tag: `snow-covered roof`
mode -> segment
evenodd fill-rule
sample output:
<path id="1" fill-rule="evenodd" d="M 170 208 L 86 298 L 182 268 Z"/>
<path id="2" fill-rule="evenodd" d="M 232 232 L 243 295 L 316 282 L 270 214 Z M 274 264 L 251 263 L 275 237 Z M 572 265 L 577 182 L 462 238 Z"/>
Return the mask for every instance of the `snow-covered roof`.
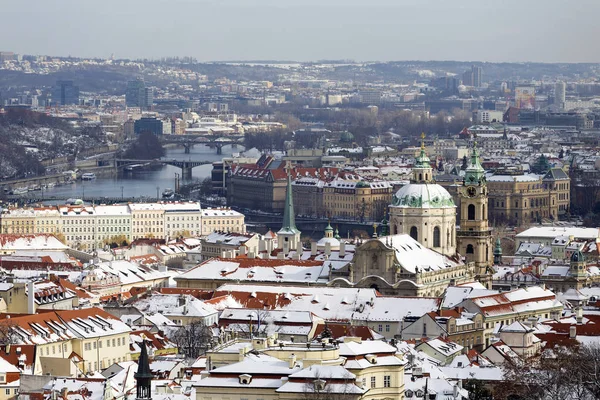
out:
<path id="1" fill-rule="evenodd" d="M 438 184 L 420 184 L 416 183 L 405 185 L 397 191 L 392 200 L 392 207 L 415 208 L 451 208 L 456 207 L 453 198 L 445 188 Z"/>
<path id="2" fill-rule="evenodd" d="M 444 255 L 436 252 L 423 246 L 409 235 L 405 234 L 399 234 L 382 237 L 376 239 L 385 244 L 388 244 L 394 249 L 397 260 L 404 269 L 411 273 L 416 273 L 418 268 L 419 271 L 434 271 L 457 266 L 459 263 Z"/>
<path id="3" fill-rule="evenodd" d="M 160 294 L 154 293 L 131 304 L 141 312 L 148 314 L 161 314 L 165 316 L 177 316 L 200 317 L 205 317 L 211 315 L 216 314 L 217 310 L 212 306 L 203 302 L 190 295 L 186 294 L 176 295 L 178 294 Z"/>
<path id="4" fill-rule="evenodd" d="M 279 260 L 257 259 L 229 259 L 213 258 L 181 274 L 176 280 L 200 280 L 227 281 L 285 282 L 310 283 L 316 283 L 327 284 L 329 273 L 328 265 L 325 261 L 305 260 Z"/>
<path id="5" fill-rule="evenodd" d="M 517 238 L 540 238 L 553 239 L 559 236 L 573 236 L 579 239 L 594 239 L 599 237 L 599 228 L 570 227 L 548 226 L 539 226 L 530 228 L 516 235 Z"/>

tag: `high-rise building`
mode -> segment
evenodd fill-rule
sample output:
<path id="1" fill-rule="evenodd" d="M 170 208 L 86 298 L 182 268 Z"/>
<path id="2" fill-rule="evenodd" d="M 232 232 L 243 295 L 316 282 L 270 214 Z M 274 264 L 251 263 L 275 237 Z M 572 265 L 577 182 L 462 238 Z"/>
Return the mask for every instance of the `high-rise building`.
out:
<path id="1" fill-rule="evenodd" d="M 475 87 L 481 87 L 482 85 L 482 75 L 483 71 L 482 67 L 478 66 L 472 66 L 472 85 Z"/>
<path id="2" fill-rule="evenodd" d="M 473 86 L 473 76 L 472 71 L 468 70 L 464 72 L 462 76 L 462 81 L 463 85 L 468 86 Z"/>
<path id="3" fill-rule="evenodd" d="M 554 104 L 560 108 L 561 109 L 563 109 L 565 104 L 566 98 L 566 86 L 565 82 L 560 81 L 555 84 L 554 91 Z"/>
<path id="4" fill-rule="evenodd" d="M 79 87 L 75 85 L 72 80 L 58 80 L 53 90 L 52 96 L 54 104 L 61 105 L 68 105 L 79 104 Z"/>
<path id="5" fill-rule="evenodd" d="M 480 87 L 482 86 L 482 77 L 483 71 L 482 67 L 472 65 L 471 69 L 464 72 L 462 77 L 463 85 L 467 86 Z"/>
<path id="6" fill-rule="evenodd" d="M 128 81 L 126 92 L 126 105 L 129 107 L 139 107 L 142 109 L 147 109 L 151 107 L 153 102 L 153 92 L 152 88 L 146 86 L 144 81 L 142 78 L 138 78 L 135 80 Z"/>

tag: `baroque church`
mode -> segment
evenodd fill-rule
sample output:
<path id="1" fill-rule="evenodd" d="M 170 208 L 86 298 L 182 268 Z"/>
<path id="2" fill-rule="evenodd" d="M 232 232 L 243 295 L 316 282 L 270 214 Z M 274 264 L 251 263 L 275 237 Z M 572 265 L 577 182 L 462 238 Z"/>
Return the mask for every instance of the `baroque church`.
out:
<path id="1" fill-rule="evenodd" d="M 486 173 L 480 163 L 477 148 L 475 143 L 459 194 L 461 211 L 460 230 L 456 228 L 456 206 L 451 195 L 441 186 L 435 183 L 430 160 L 422 142 L 420 154 L 416 158 L 413 168 L 411 183 L 404 186 L 395 194 L 389 207 L 390 221 L 390 235 L 367 240 L 356 247 L 354 258 L 348 269 L 347 277 L 334 279 L 328 284 L 338 286 L 365 287 L 375 288 L 385 295 L 418 296 L 439 296 L 449 286 L 478 280 L 487 287 L 491 287 L 492 243 L 491 231 L 488 225 Z"/>

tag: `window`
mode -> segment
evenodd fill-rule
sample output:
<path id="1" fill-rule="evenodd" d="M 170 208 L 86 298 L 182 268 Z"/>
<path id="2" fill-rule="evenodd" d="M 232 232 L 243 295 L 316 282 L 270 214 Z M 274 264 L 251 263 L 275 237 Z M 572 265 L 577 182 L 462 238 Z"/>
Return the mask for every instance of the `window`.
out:
<path id="1" fill-rule="evenodd" d="M 475 207 L 473 204 L 469 204 L 471 205 L 468 205 L 468 213 L 467 211 L 468 216 L 468 220 L 475 220 Z"/>
<path id="2" fill-rule="evenodd" d="M 5 389 L 5 393 L 6 395 L 10 395 L 10 389 Z"/>
<path id="3" fill-rule="evenodd" d="M 468 244 L 466 250 L 466 254 L 474 254 L 474 248 L 472 244 Z"/>
<path id="4" fill-rule="evenodd" d="M 391 376 L 387 375 L 385 376 L 384 377 L 384 387 L 387 388 L 391 387 Z"/>
<path id="5" fill-rule="evenodd" d="M 375 376 L 371 376 L 371 388 L 375 388 L 376 386 L 376 378 Z"/>
<path id="6" fill-rule="evenodd" d="M 378 327 L 378 331 L 381 332 L 383 331 L 383 327 L 382 324 L 379 324 Z"/>
<path id="7" fill-rule="evenodd" d="M 385 325 L 385 330 L 386 332 L 390 332 L 390 325 L 388 324 Z"/>
<path id="8" fill-rule="evenodd" d="M 418 241 L 418 230 L 416 226 L 412 226 L 410 229 L 410 235 L 413 239 Z"/>
<path id="9" fill-rule="evenodd" d="M 441 247 L 441 239 L 440 228 L 437 226 L 435 226 L 433 232 L 433 247 Z"/>

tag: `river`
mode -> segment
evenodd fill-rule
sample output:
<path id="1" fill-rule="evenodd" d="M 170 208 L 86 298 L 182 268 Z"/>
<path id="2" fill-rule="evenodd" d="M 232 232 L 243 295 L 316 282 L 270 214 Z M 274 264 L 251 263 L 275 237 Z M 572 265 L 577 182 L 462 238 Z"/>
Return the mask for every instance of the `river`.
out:
<path id="1" fill-rule="evenodd" d="M 50 196 L 71 197 L 71 198 L 96 196 L 113 197 L 157 197 L 157 188 L 159 196 L 166 187 L 173 189 L 175 185 L 175 173 L 181 174 L 181 169 L 173 166 L 166 165 L 155 167 L 151 170 L 140 170 L 122 173 L 118 177 L 100 178 L 90 181 L 78 181 L 70 185 L 57 186 L 45 189 L 44 193 Z M 224 157 L 228 157 L 245 149 L 239 145 L 235 149 L 228 145 L 223 147 L 221 156 L 216 154 L 216 149 L 203 145 L 198 144 L 191 148 L 189 154 L 185 154 L 184 147 L 168 148 L 163 159 L 169 160 L 218 161 Z M 212 168 L 211 163 L 194 168 L 192 172 L 192 180 L 201 180 L 210 175 Z M 181 184 L 188 183 L 182 180 Z"/>

